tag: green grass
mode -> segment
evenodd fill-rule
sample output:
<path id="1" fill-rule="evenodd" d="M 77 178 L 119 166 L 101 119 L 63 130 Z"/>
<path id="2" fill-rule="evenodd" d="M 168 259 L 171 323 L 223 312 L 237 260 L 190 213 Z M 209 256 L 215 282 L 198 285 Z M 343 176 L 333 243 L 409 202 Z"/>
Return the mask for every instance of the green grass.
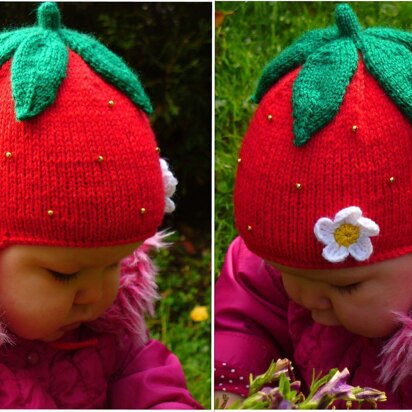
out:
<path id="1" fill-rule="evenodd" d="M 164 249 L 154 254 L 154 258 L 159 270 L 157 281 L 161 298 L 156 307 L 156 313 L 154 318 L 148 319 L 147 324 L 152 337 L 164 343 L 171 351 L 177 355 L 183 366 L 189 390 L 205 409 L 211 409 L 210 397 L 211 389 L 211 330 L 210 319 L 202 322 L 193 322 L 190 318 L 190 311 L 197 305 L 204 305 L 208 307 L 210 312 L 210 248 L 204 247 L 196 249 L 196 245 L 188 244 L 175 234 L 167 240 L 175 242 L 170 248 Z"/>
<path id="2" fill-rule="evenodd" d="M 223 24 L 216 29 L 215 89 L 215 273 L 219 273 L 228 246 L 237 233 L 234 227 L 232 201 L 234 181 L 240 144 L 254 110 L 255 106 L 250 100 L 264 66 L 281 51 L 306 31 L 316 28 L 322 28 L 334 24 L 334 12 L 337 2 L 224 2 L 216 1 L 216 11 L 226 12 Z M 350 2 L 363 27 L 378 26 L 389 26 L 410 30 L 412 19 L 412 2 Z"/>

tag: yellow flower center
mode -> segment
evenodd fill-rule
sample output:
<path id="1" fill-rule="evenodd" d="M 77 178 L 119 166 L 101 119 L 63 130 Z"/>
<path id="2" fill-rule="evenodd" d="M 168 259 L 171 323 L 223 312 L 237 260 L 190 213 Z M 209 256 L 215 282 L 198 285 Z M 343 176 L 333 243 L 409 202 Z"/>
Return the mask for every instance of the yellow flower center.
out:
<path id="1" fill-rule="evenodd" d="M 336 229 L 334 233 L 334 237 L 336 241 L 339 246 L 349 247 L 350 245 L 355 243 L 358 240 L 360 233 L 359 227 L 351 224 L 342 224 L 341 226 Z"/>

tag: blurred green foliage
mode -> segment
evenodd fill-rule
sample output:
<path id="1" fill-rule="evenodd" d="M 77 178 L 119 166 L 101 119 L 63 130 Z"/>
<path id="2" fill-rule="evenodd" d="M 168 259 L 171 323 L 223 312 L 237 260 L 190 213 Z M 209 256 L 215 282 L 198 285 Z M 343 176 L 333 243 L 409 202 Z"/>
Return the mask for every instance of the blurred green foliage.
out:
<path id="1" fill-rule="evenodd" d="M 218 274 L 223 262 L 226 249 L 237 233 L 234 226 L 232 201 L 234 182 L 240 145 L 256 106 L 250 100 L 263 69 L 267 63 L 306 31 L 313 29 L 326 27 L 334 24 L 334 10 L 338 2 L 228 2 L 216 1 L 215 8 L 217 13 L 223 21 L 216 29 L 215 66 L 215 273 Z M 407 30 L 411 30 L 412 18 L 412 2 L 350 2 L 351 6 L 357 14 L 362 27 L 381 26 L 389 26 Z"/>
<path id="2" fill-rule="evenodd" d="M 78 2 L 58 2 L 63 24 L 68 28 L 91 34 L 124 59 L 139 75 L 142 83 L 153 104 L 155 111 L 151 118 L 153 127 L 161 150 L 161 155 L 169 160 L 179 183 L 175 198 L 178 206 L 172 217 L 166 218 L 165 226 L 178 227 L 182 233 L 189 226 L 196 229 L 195 234 L 210 241 L 211 189 L 211 42 L 212 7 L 210 3 Z M 39 3 L 13 2 L 0 2 L 0 27 L 6 28 L 34 25 L 36 21 L 36 10 Z"/>
<path id="3" fill-rule="evenodd" d="M 153 338 L 160 340 L 178 356 L 182 363 L 187 379 L 189 389 L 195 398 L 206 408 L 210 408 L 211 368 L 211 319 L 201 322 L 193 322 L 190 318 L 190 312 L 197 305 L 206 306 L 210 309 L 211 297 L 210 293 L 211 279 L 211 268 L 210 264 L 211 252 L 209 247 L 197 251 L 190 242 L 181 238 L 176 234 L 167 239 L 173 243 L 170 248 L 160 250 L 155 255 L 155 260 L 159 268 L 159 275 L 157 281 L 161 298 L 157 305 L 155 317 L 147 320 L 148 326 Z"/>

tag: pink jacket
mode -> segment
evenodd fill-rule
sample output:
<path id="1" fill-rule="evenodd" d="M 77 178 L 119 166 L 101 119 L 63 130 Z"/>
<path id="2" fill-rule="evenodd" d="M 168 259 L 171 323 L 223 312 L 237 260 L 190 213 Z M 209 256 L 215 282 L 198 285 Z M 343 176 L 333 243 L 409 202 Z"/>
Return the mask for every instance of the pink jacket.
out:
<path id="1" fill-rule="evenodd" d="M 102 318 L 65 335 L 61 340 L 49 344 L 39 341 L 26 341 L 16 337 L 0 334 L 3 341 L 0 350 L 0 408 L 41 409 L 201 409 L 200 405 L 192 398 L 186 387 L 183 371 L 177 357 L 159 342 L 149 339 L 144 323 L 144 313 L 153 311 L 153 300 L 156 295 L 154 279 L 154 269 L 150 260 L 146 253 L 150 246 L 159 246 L 159 238 L 155 238 L 146 243 L 131 257 L 122 262 L 121 286 L 117 299 Z M 11 338 L 14 344 L 8 343 Z"/>
<path id="2" fill-rule="evenodd" d="M 238 237 L 232 243 L 228 250 L 225 263 L 215 289 L 215 356 L 216 368 L 215 385 L 216 389 L 246 395 L 248 388 L 248 377 L 250 373 L 259 374 L 266 370 L 271 360 L 286 357 L 293 362 L 297 376 L 309 386 L 311 382 L 313 369 L 318 373 L 325 373 L 336 367 L 341 370 L 347 367 L 351 374 L 350 385 L 371 387 L 385 391 L 388 398 L 387 402 L 377 404 L 380 409 L 412 409 L 412 377 L 406 378 L 394 394 L 390 388 L 378 382 L 379 353 L 384 343 L 384 339 L 367 339 L 350 333 L 341 327 L 328 327 L 314 323 L 309 311 L 291 301 L 284 290 L 280 273 L 248 250 L 242 239 Z"/>

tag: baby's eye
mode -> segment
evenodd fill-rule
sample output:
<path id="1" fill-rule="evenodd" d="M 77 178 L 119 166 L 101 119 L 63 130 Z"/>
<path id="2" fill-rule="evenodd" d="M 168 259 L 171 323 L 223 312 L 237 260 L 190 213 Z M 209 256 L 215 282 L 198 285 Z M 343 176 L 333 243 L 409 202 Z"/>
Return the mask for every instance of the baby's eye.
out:
<path id="1" fill-rule="evenodd" d="M 55 271 L 48 269 L 48 272 L 57 280 L 61 282 L 69 282 L 73 280 L 78 276 L 78 272 L 72 273 L 66 274 L 68 273 L 63 273 Z"/>
<path id="2" fill-rule="evenodd" d="M 363 282 L 357 282 L 352 284 L 346 285 L 331 285 L 332 288 L 342 294 L 349 294 L 355 291 L 359 288 L 362 283 Z"/>
<path id="3" fill-rule="evenodd" d="M 120 266 L 120 262 L 117 262 L 113 264 L 108 266 L 107 269 L 108 270 L 114 270 L 119 268 Z"/>

